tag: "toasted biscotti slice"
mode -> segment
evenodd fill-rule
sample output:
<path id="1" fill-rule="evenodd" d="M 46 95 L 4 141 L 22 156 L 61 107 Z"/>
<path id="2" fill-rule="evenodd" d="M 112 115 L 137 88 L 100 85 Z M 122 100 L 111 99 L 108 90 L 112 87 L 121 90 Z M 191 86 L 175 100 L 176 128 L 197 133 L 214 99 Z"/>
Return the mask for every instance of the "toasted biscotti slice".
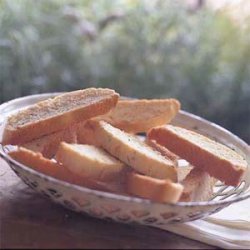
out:
<path id="1" fill-rule="evenodd" d="M 22 147 L 26 148 L 35 152 L 40 152 L 44 157 L 49 158 L 53 158 L 56 153 L 61 142 L 73 143 L 77 143 L 77 137 L 76 130 L 75 126 L 72 126 L 67 129 L 50 134 L 21 145 Z"/>
<path id="2" fill-rule="evenodd" d="M 202 170 L 197 168 L 193 168 L 191 171 L 181 183 L 182 184 L 184 188 L 181 196 L 179 201 L 187 202 L 194 201 L 208 201 L 211 197 L 213 193 L 213 188 L 215 184 L 216 180 L 216 179 L 212 177 L 207 173 Z"/>
<path id="3" fill-rule="evenodd" d="M 59 147 L 58 152 L 57 150 L 56 157 L 57 161 L 61 163 L 72 172 L 80 176 L 84 176 L 84 177 L 98 180 L 107 181 L 116 179 L 125 167 L 125 164 L 119 161 L 110 155 L 102 149 L 91 145 L 74 144 L 70 144 L 62 142 Z"/>
<path id="4" fill-rule="evenodd" d="M 170 122 L 173 119 L 180 109 L 180 102 L 175 99 L 153 99 L 151 100 L 141 99 L 139 100 L 119 100 L 115 108 L 105 115 L 99 117 L 96 119 L 101 119 L 109 123 L 114 126 L 127 132 L 132 133 L 146 132 L 153 127 L 163 125 Z"/>
<path id="5" fill-rule="evenodd" d="M 133 173 L 127 173 L 127 191 L 129 194 L 136 195 L 136 196 L 148 199 L 158 202 L 167 202 L 174 203 L 178 201 L 181 195 L 183 190 L 183 186 L 182 185 L 178 183 L 173 183 L 170 179 L 162 180 L 143 175 L 131 172 Z"/>
<path id="6" fill-rule="evenodd" d="M 103 191 L 109 192 L 120 193 L 122 189 L 117 185 L 110 184 L 112 185 L 107 185 L 106 183 L 100 182 L 83 177 L 75 174 L 70 171 L 62 165 L 52 160 L 46 158 L 42 156 L 42 154 L 28 150 L 19 146 L 18 150 L 9 152 L 9 154 L 12 158 L 28 167 L 29 167 L 37 171 L 60 180 L 66 181 L 66 182 L 98 190 Z"/>
<path id="7" fill-rule="evenodd" d="M 127 133 L 117 128 L 116 128 L 104 121 L 91 121 L 93 126 L 95 130 L 96 135 L 101 146 L 112 155 L 131 167 L 140 173 L 161 179 L 166 179 L 168 178 L 175 182 L 177 181 L 177 174 L 176 167 L 174 162 L 163 157 L 160 153 L 149 146 L 144 142 L 137 137 L 133 135 Z"/>
<path id="8" fill-rule="evenodd" d="M 96 116 L 104 114 L 111 110 L 117 103 L 119 95 L 113 90 L 98 88 L 100 89 L 92 88 L 69 92 L 49 99 L 30 106 L 29 107 L 14 114 L 9 117 L 6 123 L 3 135 L 2 142 L 3 145 L 10 144 L 15 145 L 19 145 L 41 137 L 48 134 L 65 129 L 72 125 Z"/>
<path id="9" fill-rule="evenodd" d="M 154 140 L 146 139 L 147 143 L 151 146 L 157 150 L 164 156 L 173 160 L 177 162 L 177 168 L 178 182 L 182 184 L 184 188 L 181 196 L 179 201 L 187 202 L 192 201 L 208 201 L 211 196 L 213 192 L 213 188 L 216 179 L 212 177 L 207 173 L 197 168 L 193 168 L 189 163 L 170 151 L 165 147 L 161 145 Z"/>
<path id="10" fill-rule="evenodd" d="M 180 182 L 185 179 L 185 177 L 189 174 L 193 167 L 186 161 L 170 151 L 165 147 L 161 145 L 154 140 L 146 139 L 146 143 L 156 150 L 160 152 L 161 154 L 162 155 L 169 160 L 169 159 L 175 162 L 177 167 L 177 172 L 178 182 Z"/>
<path id="11" fill-rule="evenodd" d="M 231 149 L 223 145 L 208 138 L 193 131 L 178 127 L 170 125 L 165 125 L 165 126 L 153 128 L 148 134 L 148 138 L 155 140 L 160 144 L 164 146 L 177 155 L 191 163 L 195 167 L 199 168 L 228 185 L 237 186 L 241 180 L 242 177 L 247 168 L 247 163 L 245 159 L 240 155 Z"/>

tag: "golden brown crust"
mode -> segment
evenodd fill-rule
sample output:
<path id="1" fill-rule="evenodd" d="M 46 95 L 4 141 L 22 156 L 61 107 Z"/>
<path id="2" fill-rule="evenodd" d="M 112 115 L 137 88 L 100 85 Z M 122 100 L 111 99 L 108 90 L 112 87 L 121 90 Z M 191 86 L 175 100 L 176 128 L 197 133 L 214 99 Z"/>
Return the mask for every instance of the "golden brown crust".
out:
<path id="1" fill-rule="evenodd" d="M 11 144 L 14 145 L 19 145 L 41 137 L 48 134 L 65 129 L 70 126 L 77 123 L 99 115 L 105 114 L 116 105 L 119 96 L 115 91 L 108 89 L 99 89 L 92 88 L 88 89 L 70 92 L 38 103 L 18 113 L 11 116 L 8 120 L 4 130 L 2 142 L 3 145 Z M 67 104 L 63 99 L 68 99 L 68 106 L 74 102 L 77 103 L 79 100 L 82 104 L 64 112 L 64 109 Z M 25 120 L 28 115 L 31 118 L 32 122 L 22 122 L 25 124 L 18 124 L 20 118 Z M 39 116 L 35 122 L 33 116 Z M 86 102 L 81 101 L 85 98 L 86 98 Z M 41 116 L 38 115 L 40 111 Z M 50 113 L 51 111 L 51 115 L 47 115 Z"/>
<path id="2" fill-rule="evenodd" d="M 21 163 L 37 171 L 60 180 L 68 182 L 74 184 L 94 189 L 102 191 L 115 192 L 117 187 L 93 180 L 89 179 L 76 175 L 63 166 L 53 161 L 43 157 L 40 153 L 37 153 L 24 148 L 19 147 L 18 150 L 10 152 L 9 154 L 12 158 Z"/>
<path id="3" fill-rule="evenodd" d="M 181 184 L 175 183 L 169 180 L 161 180 L 147 176 L 142 175 L 132 172 L 131 172 L 127 174 L 127 180 L 126 184 L 127 190 L 128 193 L 139 197 L 149 199 L 158 202 L 169 202 L 174 203 L 178 201 L 181 195 L 183 188 Z"/>
<path id="4" fill-rule="evenodd" d="M 194 167 L 202 169 L 208 173 L 212 176 L 222 181 L 227 185 L 237 186 L 241 180 L 242 177 L 247 167 L 247 163 L 241 156 L 237 154 L 232 150 L 218 143 L 217 143 L 206 137 L 198 134 L 192 131 L 177 127 L 168 125 L 160 127 L 154 128 L 148 133 L 148 138 L 155 140 L 160 144 L 164 146 L 182 158 L 186 160 L 191 163 Z M 222 157 L 224 153 L 230 158 Z M 216 152 L 213 147 L 214 147 L 219 151 Z"/>
<path id="5" fill-rule="evenodd" d="M 213 187 L 215 184 L 216 180 L 207 173 L 197 168 L 193 168 L 189 174 L 187 176 L 181 183 L 184 187 L 184 189 L 181 196 L 179 201 L 185 202 L 196 201 L 207 201 L 211 198 L 213 191 Z"/>
<path id="6" fill-rule="evenodd" d="M 153 148 L 158 151 L 165 157 L 168 159 L 173 160 L 171 161 L 176 161 L 181 158 L 177 156 L 177 155 L 170 151 L 165 147 L 156 142 L 156 140 L 151 140 L 147 138 L 146 141 L 147 144 Z"/>
<path id="7" fill-rule="evenodd" d="M 175 99 L 153 99 L 151 100 L 141 99 L 139 100 L 119 100 L 115 108 L 105 115 L 98 118 L 104 120 L 112 125 L 129 133 L 133 133 L 146 132 L 153 127 L 162 125 L 168 123 L 173 119 L 180 109 L 180 102 Z"/>

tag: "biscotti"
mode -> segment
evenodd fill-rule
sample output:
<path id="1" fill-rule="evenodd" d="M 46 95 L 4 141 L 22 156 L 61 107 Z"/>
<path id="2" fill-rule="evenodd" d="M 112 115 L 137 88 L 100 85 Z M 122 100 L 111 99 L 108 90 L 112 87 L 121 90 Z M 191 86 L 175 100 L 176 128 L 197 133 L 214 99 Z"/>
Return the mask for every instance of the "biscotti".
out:
<path id="1" fill-rule="evenodd" d="M 115 108 L 105 115 L 99 118 L 122 130 L 127 132 L 132 133 L 146 132 L 153 127 L 163 125 L 170 122 L 176 115 L 180 109 L 180 102 L 175 99 L 155 99 L 149 100 L 145 99 L 135 100 L 129 99 L 131 100 L 119 100 Z"/>
<path id="2" fill-rule="evenodd" d="M 77 175 L 73 173 L 63 166 L 52 160 L 46 158 L 42 156 L 42 154 L 20 147 L 15 151 L 11 151 L 9 154 L 12 158 L 21 163 L 39 172 L 55 178 L 69 183 L 78 185 L 98 190 L 102 191 L 113 192 L 117 191 L 111 187 L 113 186 L 108 186 L 104 183 L 100 182 Z"/>
<path id="3" fill-rule="evenodd" d="M 171 125 L 179 122 L 189 125 L 189 118 L 185 121 L 185 115 L 180 114 L 173 120 L 180 110 L 180 102 L 175 99 L 163 99 L 143 100 L 127 99 L 119 96 L 114 90 L 90 88 L 64 94 L 32 105 L 10 116 L 5 122 L 3 137 L 3 147 L 14 160 L 9 159 L 17 168 L 22 166 L 13 160 L 20 162 L 27 171 L 36 175 L 40 172 L 46 175 L 71 184 L 82 186 L 77 188 L 93 193 L 97 193 L 86 188 L 147 199 L 144 204 L 150 204 L 150 201 L 164 203 L 209 201 L 217 196 L 217 187 L 213 196 L 213 187 L 218 178 L 227 185 L 238 185 L 247 168 L 247 163 L 244 158 L 229 148 L 193 131 Z M 41 176 L 51 182 L 52 178 Z M 28 170 L 28 166 L 34 170 Z"/>
<path id="4" fill-rule="evenodd" d="M 149 199 L 158 202 L 165 202 L 174 203 L 178 201 L 182 193 L 183 187 L 182 185 L 178 183 L 174 183 L 168 179 L 166 180 L 162 180 L 139 174 L 135 173 L 128 173 L 127 176 L 127 184 L 126 182 L 127 192 L 130 194 L 135 195 L 139 197 Z"/>
<path id="5" fill-rule="evenodd" d="M 247 163 L 245 159 L 240 155 L 231 149 L 204 136 L 197 133 L 193 131 L 178 127 L 170 125 L 158 127 L 152 129 L 148 134 L 148 138 L 155 140 L 160 144 L 164 146 L 169 150 L 189 162 L 194 166 L 208 173 L 212 176 L 218 179 L 223 182 L 227 185 L 237 186 L 240 182 L 243 175 L 247 168 Z"/>
<path id="6" fill-rule="evenodd" d="M 41 137 L 67 128 L 72 125 L 96 116 L 105 114 L 115 106 L 118 100 L 119 95 L 113 90 L 98 88 L 100 89 L 92 88 L 81 90 L 66 93 L 35 104 L 10 116 L 7 121 L 3 134 L 2 143 L 4 145 L 8 144 L 19 145 Z"/>
<path id="7" fill-rule="evenodd" d="M 92 145 L 74 144 L 70 144 L 63 142 L 60 145 L 55 157 L 57 161 L 61 163 L 72 172 L 80 176 L 93 179 L 105 181 L 110 181 L 118 178 L 119 175 L 126 166 L 121 162 L 116 159 L 100 148 L 96 147 Z"/>
<path id="8" fill-rule="evenodd" d="M 95 126 L 95 132 L 99 142 L 102 147 L 112 155 L 120 160 L 140 173 L 153 177 L 161 179 L 170 179 L 175 182 L 177 181 L 177 174 L 176 167 L 174 161 L 168 160 L 157 151 L 152 148 L 142 141 L 135 136 L 127 133 L 103 121 L 92 121 L 93 128 Z"/>

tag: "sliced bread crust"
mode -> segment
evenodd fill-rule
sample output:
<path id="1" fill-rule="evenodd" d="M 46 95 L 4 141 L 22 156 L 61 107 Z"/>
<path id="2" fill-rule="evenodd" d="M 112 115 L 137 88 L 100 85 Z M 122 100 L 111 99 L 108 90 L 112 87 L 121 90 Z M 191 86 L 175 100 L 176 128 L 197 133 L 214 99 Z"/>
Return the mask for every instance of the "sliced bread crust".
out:
<path id="1" fill-rule="evenodd" d="M 127 173 L 127 191 L 129 194 L 136 195 L 136 196 L 148 199 L 158 202 L 167 202 L 174 203 L 178 201 L 182 193 L 183 189 L 182 185 L 178 183 L 173 183 L 172 181 L 168 180 L 162 180 L 139 174 L 131 172 L 133 173 Z"/>
<path id="2" fill-rule="evenodd" d="M 156 140 L 151 140 L 147 138 L 146 139 L 146 143 L 153 148 L 158 151 L 165 157 L 168 159 L 173 160 L 171 161 L 176 161 L 181 158 L 175 154 L 167 149 L 167 148 L 163 146 L 156 142 Z"/>
<path id="3" fill-rule="evenodd" d="M 48 134 L 65 129 L 70 126 L 77 123 L 88 119 L 92 117 L 104 114 L 111 110 L 117 103 L 119 95 L 113 90 L 98 88 L 100 89 L 92 88 L 70 92 L 58 96 L 35 104 L 10 116 L 7 121 L 3 134 L 2 143 L 4 145 L 10 144 L 15 145 L 19 145 L 41 137 Z"/>
<path id="4" fill-rule="evenodd" d="M 93 126 L 99 142 L 102 147 L 112 155 L 133 168 L 140 173 L 157 178 L 162 179 L 170 179 L 175 182 L 177 181 L 177 174 L 176 167 L 174 161 L 168 160 L 158 152 L 144 142 L 139 139 L 135 136 L 127 133 L 116 128 L 109 124 L 104 121 L 91 121 Z"/>
<path id="5" fill-rule="evenodd" d="M 180 102 L 175 99 L 153 99 L 149 100 L 145 99 L 138 100 L 119 100 L 115 108 L 105 115 L 99 117 L 96 119 L 101 119 L 120 129 L 130 133 L 146 132 L 153 127 L 163 125 L 170 122 L 173 119 L 180 109 Z"/>
<path id="6" fill-rule="evenodd" d="M 21 147 L 20 147 L 15 151 L 11 151 L 9 154 L 12 158 L 21 163 L 37 171 L 60 180 L 68 182 L 74 184 L 94 189 L 102 191 L 115 191 L 104 183 L 89 179 L 83 177 L 75 174 L 70 171 L 62 165 L 52 160 L 46 158 L 42 156 L 42 154 L 35 152 L 29 150 Z"/>
<path id="7" fill-rule="evenodd" d="M 154 140 L 182 158 L 186 160 L 191 163 L 194 167 L 199 168 L 228 185 L 237 186 L 240 182 L 243 175 L 247 168 L 247 163 L 245 159 L 240 155 L 231 149 L 227 147 L 193 131 L 188 130 L 183 128 L 170 125 L 165 125 L 167 126 L 157 127 L 152 129 L 148 134 L 148 138 Z"/>
<path id="8" fill-rule="evenodd" d="M 57 150 L 56 157 L 57 161 L 64 165 L 70 171 L 77 175 L 93 179 L 104 181 L 109 181 L 117 179 L 125 167 L 125 165 L 110 155 L 102 149 L 92 145 L 74 144 L 70 144 L 62 142 L 59 147 L 58 152 Z"/>
<path id="9" fill-rule="evenodd" d="M 190 172 L 193 168 L 189 163 L 182 159 L 178 156 L 170 151 L 165 147 L 161 145 L 154 140 L 151 140 L 147 138 L 146 141 L 146 143 L 156 150 L 160 152 L 162 156 L 166 157 L 166 158 L 171 160 L 175 162 L 177 167 L 177 172 L 178 182 L 181 182 Z"/>

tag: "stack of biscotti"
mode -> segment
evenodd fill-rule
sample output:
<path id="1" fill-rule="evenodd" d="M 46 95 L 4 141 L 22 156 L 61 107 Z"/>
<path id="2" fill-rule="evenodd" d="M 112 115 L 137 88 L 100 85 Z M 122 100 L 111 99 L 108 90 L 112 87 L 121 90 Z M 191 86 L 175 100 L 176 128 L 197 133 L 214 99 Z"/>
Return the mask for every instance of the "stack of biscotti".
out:
<path id="1" fill-rule="evenodd" d="M 179 127 L 171 125 L 164 125 L 164 126 L 153 128 L 148 134 L 148 138 L 154 140 L 161 145 L 167 148 L 172 152 L 191 163 L 195 167 L 206 172 L 213 177 L 218 179 L 223 182 L 227 185 L 237 186 L 240 182 L 243 175 L 247 168 L 247 163 L 245 159 L 240 155 L 233 150 L 198 133 Z"/>
<path id="2" fill-rule="evenodd" d="M 61 141 L 65 141 L 71 143 L 77 143 L 76 126 L 78 124 L 96 116 L 105 114 L 115 107 L 118 101 L 119 95 L 114 90 L 89 88 L 87 89 L 75 91 L 60 95 L 38 103 L 18 112 L 17 114 L 10 116 L 6 122 L 2 138 L 2 144 L 6 145 L 10 144 L 15 145 L 21 145 L 36 152 L 40 152 L 45 156 L 51 158 L 57 150 L 58 146 Z"/>
<path id="3" fill-rule="evenodd" d="M 10 144 L 17 145 L 18 149 L 9 153 L 12 158 L 38 171 L 64 181 L 94 189 L 126 195 L 130 195 L 158 202 L 198 201 L 207 200 L 211 197 L 214 185 L 217 179 L 229 185 L 238 185 L 247 167 L 246 161 L 232 150 L 221 144 L 217 143 L 206 137 L 189 130 L 174 126 L 169 124 L 180 110 L 180 103 L 176 99 L 130 100 L 120 99 L 118 94 L 113 90 L 89 88 L 60 95 L 56 97 L 33 105 L 9 117 L 6 123 L 3 135 L 2 144 L 6 145 Z M 147 133 L 145 138 L 138 137 L 136 133 Z"/>

